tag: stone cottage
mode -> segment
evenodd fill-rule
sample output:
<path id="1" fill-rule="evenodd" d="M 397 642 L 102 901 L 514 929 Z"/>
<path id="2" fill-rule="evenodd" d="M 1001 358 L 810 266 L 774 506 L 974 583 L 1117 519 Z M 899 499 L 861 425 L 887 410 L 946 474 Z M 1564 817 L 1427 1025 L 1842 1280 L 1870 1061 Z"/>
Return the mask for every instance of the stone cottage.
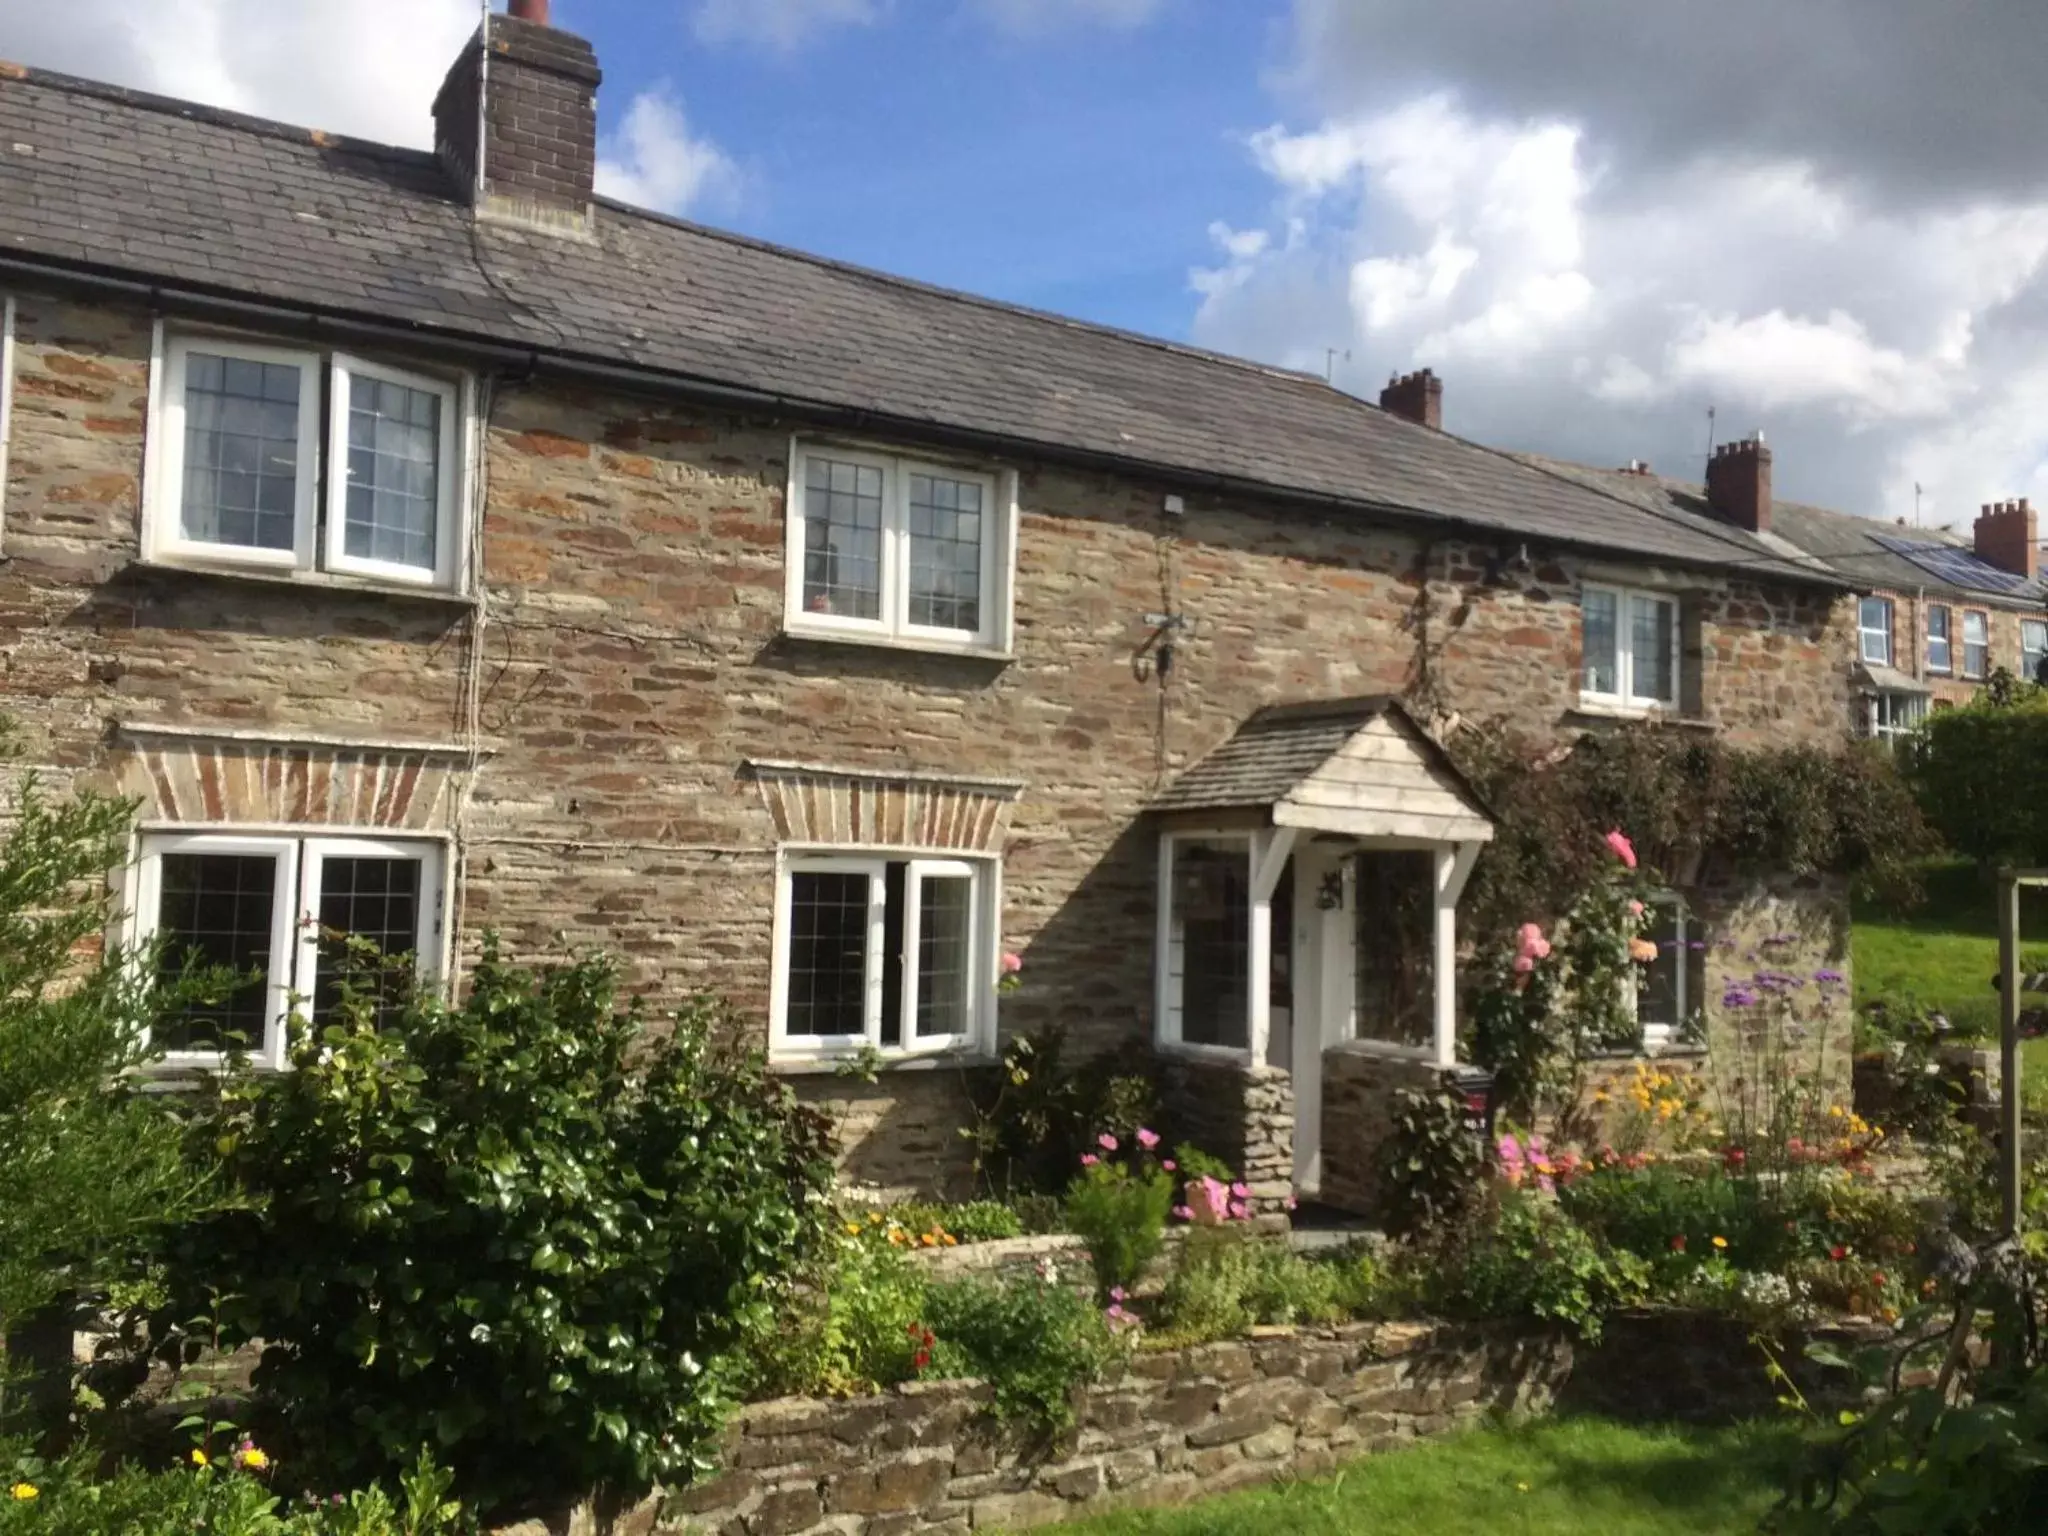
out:
<path id="1" fill-rule="evenodd" d="M 262 973 L 263 980 L 165 1040 L 172 1066 L 203 1069 L 232 1033 L 280 1065 L 290 1000 L 326 1006 L 320 926 L 367 935 L 456 987 L 488 930 L 528 957 L 562 942 L 605 946 L 656 997 L 714 988 L 736 1003 L 779 1069 L 842 1113 L 848 1176 L 895 1188 L 957 1178 L 966 1076 L 1011 1033 L 1059 1020 L 1082 1050 L 1152 1040 L 1184 1118 L 1260 1173 L 1267 1196 L 1322 1188 L 1327 1062 L 1353 1087 L 1451 1060 L 1458 892 L 1491 825 L 1430 734 L 1459 718 L 1503 717 L 1561 738 L 1617 720 L 1665 717 L 1748 744 L 1841 736 L 1856 615 L 1840 580 L 1708 515 L 1645 507 L 1444 433 L 1434 378 L 1398 380 L 1377 408 L 1305 376 L 863 271 L 594 198 L 596 58 L 521 0 L 456 58 L 436 107 L 437 153 L 390 148 L 0 65 L 0 293 L 4 293 L 6 707 L 59 781 L 118 788 L 141 803 L 126 927 Z M 1021 988 L 997 1001 L 1000 956 L 1022 955 Z M 836 1069 L 871 1054 L 884 1066 L 867 1087 Z"/>

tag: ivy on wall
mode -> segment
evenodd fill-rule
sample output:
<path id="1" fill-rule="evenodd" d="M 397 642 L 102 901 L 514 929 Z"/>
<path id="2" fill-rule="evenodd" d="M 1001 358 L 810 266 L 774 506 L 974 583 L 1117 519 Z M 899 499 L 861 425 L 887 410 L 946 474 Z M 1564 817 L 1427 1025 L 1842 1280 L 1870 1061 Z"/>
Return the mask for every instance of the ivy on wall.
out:
<path id="1" fill-rule="evenodd" d="M 1606 852 L 1597 834 L 1614 827 L 1626 833 L 1647 868 L 1675 887 L 1761 875 L 1840 875 L 1897 898 L 1912 892 L 1912 863 L 1937 847 L 1906 780 L 1883 750 L 1857 743 L 1831 751 L 1805 746 L 1743 750 L 1688 729 L 1644 723 L 1588 734 L 1562 748 L 1499 725 L 1468 726 L 1445 745 L 1494 813 L 1497 835 L 1481 857 L 1464 901 L 1464 925 L 1484 943 L 1503 941 L 1524 921 L 1555 921 L 1599 879 Z"/>

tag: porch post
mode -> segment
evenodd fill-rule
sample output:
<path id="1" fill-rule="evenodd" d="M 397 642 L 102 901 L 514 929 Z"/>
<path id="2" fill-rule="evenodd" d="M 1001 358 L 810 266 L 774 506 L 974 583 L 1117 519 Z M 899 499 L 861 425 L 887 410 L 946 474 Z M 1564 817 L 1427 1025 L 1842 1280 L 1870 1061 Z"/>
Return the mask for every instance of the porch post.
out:
<path id="1" fill-rule="evenodd" d="M 1456 934 L 1456 907 L 1483 845 L 1469 842 L 1441 845 L 1435 849 L 1435 887 L 1433 989 L 1434 1019 L 1433 1044 L 1437 1066 L 1448 1069 L 1456 1064 L 1457 939 Z"/>
<path id="2" fill-rule="evenodd" d="M 1255 830 L 1251 843 L 1251 880 L 1248 941 L 1249 1003 L 1248 1035 L 1251 1060 L 1254 1067 L 1265 1065 L 1270 1033 L 1270 988 L 1272 949 L 1272 898 L 1296 837 L 1295 828 Z"/>

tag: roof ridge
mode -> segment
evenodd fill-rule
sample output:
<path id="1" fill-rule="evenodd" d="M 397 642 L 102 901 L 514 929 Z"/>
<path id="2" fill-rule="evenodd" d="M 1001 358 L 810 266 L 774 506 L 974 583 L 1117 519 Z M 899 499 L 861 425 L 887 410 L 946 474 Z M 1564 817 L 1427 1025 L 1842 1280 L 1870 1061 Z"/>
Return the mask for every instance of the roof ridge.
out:
<path id="1" fill-rule="evenodd" d="M 0 59 L 0 84 L 19 83 L 38 85 L 68 94 L 89 97 L 185 120 L 213 125 L 281 141 L 427 164 L 439 164 L 435 152 L 348 135 L 108 82 Z"/>
<path id="2" fill-rule="evenodd" d="M 1771 549 L 1757 536 L 1754 544 L 1740 536 L 1740 531 L 1714 518 L 1687 518 L 1669 510 L 1631 500 L 1601 485 L 1577 480 L 1551 465 L 1568 465 L 1602 476 L 1624 472 L 1548 455 L 1539 456 L 1525 455 L 1476 443 L 1470 445 L 1502 454 L 1549 478 L 1581 487 L 1619 504 L 1626 505 L 1667 524 L 1698 533 L 1741 552 L 1745 564 L 1767 561 L 1794 569 L 1805 569 L 1804 561 L 1817 559 L 1808 555 L 1798 560 Z M 1660 475 L 1653 478 L 1665 485 L 1675 483 Z"/>

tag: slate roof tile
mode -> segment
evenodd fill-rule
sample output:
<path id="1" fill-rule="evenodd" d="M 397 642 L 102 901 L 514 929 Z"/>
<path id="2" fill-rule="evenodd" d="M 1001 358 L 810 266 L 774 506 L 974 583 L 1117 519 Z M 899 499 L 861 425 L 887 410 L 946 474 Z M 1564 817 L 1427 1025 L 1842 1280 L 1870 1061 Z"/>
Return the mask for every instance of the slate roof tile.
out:
<path id="1" fill-rule="evenodd" d="M 432 155 L 342 139 L 35 71 L 0 78 L 0 254 L 117 275 L 633 366 L 686 381 L 717 382 L 820 410 L 843 410 L 1153 472 L 1168 484 L 1262 490 L 1350 510 L 1827 586 L 1840 585 L 1831 574 L 1781 561 L 1766 544 L 1711 520 L 1639 504 L 1382 412 L 1311 377 L 861 270 L 605 202 L 598 205 L 594 241 L 573 241 L 471 220 Z"/>

